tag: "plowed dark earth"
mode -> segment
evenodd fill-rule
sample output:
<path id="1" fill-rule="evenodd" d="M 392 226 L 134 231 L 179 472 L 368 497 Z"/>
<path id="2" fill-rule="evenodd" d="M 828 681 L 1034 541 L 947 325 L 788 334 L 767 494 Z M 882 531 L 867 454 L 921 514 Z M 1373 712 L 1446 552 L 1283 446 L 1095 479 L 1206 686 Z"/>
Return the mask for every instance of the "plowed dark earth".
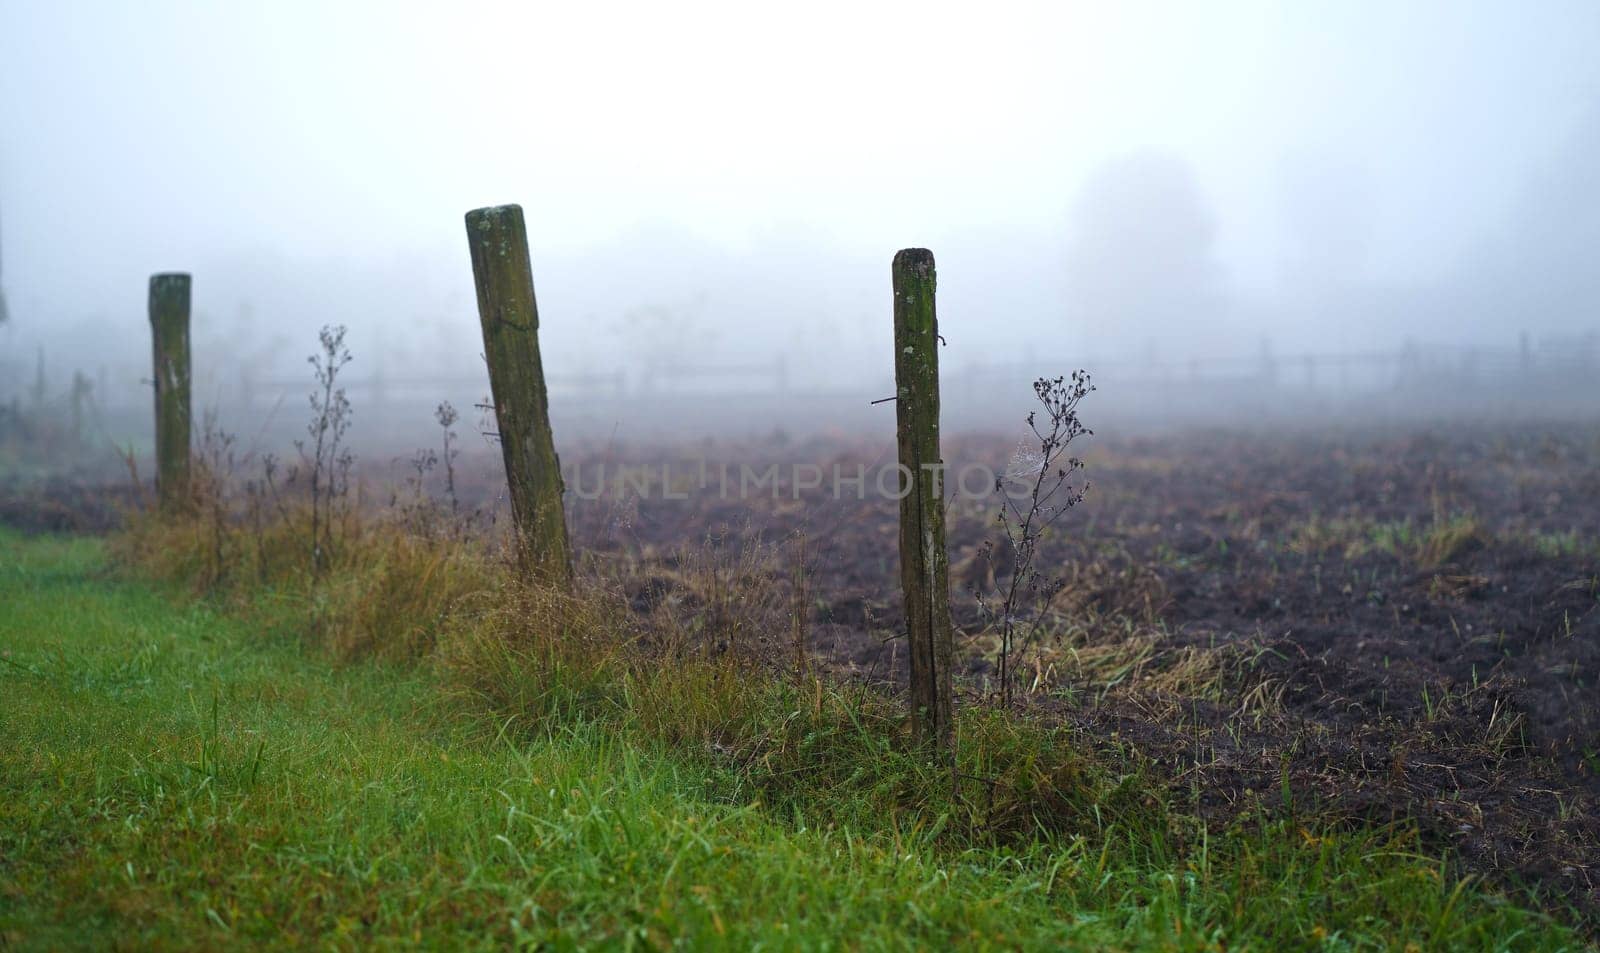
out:
<path id="1" fill-rule="evenodd" d="M 1092 489 L 1043 546 L 1049 569 L 1066 583 L 1045 612 L 1040 639 L 1022 658 L 1030 690 L 1021 704 L 1076 727 L 1089 742 L 1139 752 L 1206 816 L 1222 822 L 1259 803 L 1320 817 L 1412 820 L 1476 871 L 1564 895 L 1592 916 L 1600 912 L 1600 821 L 1595 812 L 1600 745 L 1600 429 L 1574 426 L 1479 430 L 1454 426 L 1381 435 L 1311 432 L 1254 436 L 1222 432 L 1096 443 L 1086 453 Z M 662 499 L 659 453 L 640 450 L 574 454 L 592 491 L 600 461 L 649 463 L 655 483 L 603 499 L 577 503 L 574 516 L 579 542 L 626 587 L 640 612 L 702 613 L 779 659 L 792 658 L 797 579 L 804 586 L 805 642 L 814 661 L 847 676 L 903 685 L 894 500 L 850 487 L 836 500 L 829 486 L 834 462 L 846 476 L 893 461 L 893 448 L 829 439 L 669 450 L 680 499 Z M 969 704 L 991 690 L 996 648 L 972 590 L 994 589 L 994 571 L 978 550 L 994 533 L 995 500 L 956 499 L 949 512 L 952 579 Z M 787 484 L 739 494 L 737 478 L 699 489 L 701 459 L 762 472 L 770 462 L 822 464 L 825 486 L 796 498 Z M 1015 450 L 1012 440 L 969 435 L 946 440 L 947 463 L 1004 466 Z M 1004 582 L 1007 549 L 995 559 Z"/>

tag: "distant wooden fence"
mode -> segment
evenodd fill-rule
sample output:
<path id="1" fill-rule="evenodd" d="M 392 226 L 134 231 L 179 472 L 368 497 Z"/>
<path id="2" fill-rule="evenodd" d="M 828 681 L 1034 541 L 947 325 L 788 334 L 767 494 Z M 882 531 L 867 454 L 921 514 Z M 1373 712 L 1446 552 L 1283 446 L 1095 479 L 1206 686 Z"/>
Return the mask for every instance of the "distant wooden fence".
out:
<path id="1" fill-rule="evenodd" d="M 1265 396 L 1276 394 L 1331 400 L 1417 391 L 1522 395 L 1531 399 L 1556 394 L 1600 404 L 1600 333 L 1536 338 L 1524 334 L 1514 346 L 1497 348 L 1411 344 L 1389 350 L 1278 352 L 1265 345 L 1252 355 L 1201 359 L 1163 359 L 1151 356 L 1051 356 L 992 363 L 949 361 L 943 371 L 942 391 L 953 402 L 979 401 L 993 392 L 1012 393 L 1036 377 L 1085 368 L 1104 386 L 1107 399 L 1126 399 L 1142 393 L 1153 409 L 1181 399 L 1186 391 Z M 769 360 L 669 366 L 663 363 L 546 374 L 552 399 L 567 405 L 647 398 L 736 397 L 880 397 L 894 391 L 888 378 L 801 380 L 780 355 Z M 475 400 L 488 394 L 488 373 L 404 373 L 382 366 L 375 372 L 340 380 L 359 404 L 369 406 Z M 204 390 L 205 398 L 240 408 L 266 408 L 300 399 L 309 386 L 306 376 L 253 375 L 247 368 Z M 15 357 L 0 363 L 0 381 L 13 385 L 0 401 L 23 409 L 41 402 L 64 411 L 84 394 L 70 372 L 52 371 L 45 393 L 39 394 L 35 361 Z M 135 387 L 148 379 L 147 369 L 112 374 L 102 366 L 94 379 L 93 401 L 101 410 L 128 405 L 143 410 L 148 391 Z"/>
<path id="2" fill-rule="evenodd" d="M 1557 387 L 1600 388 L 1600 334 L 1543 338 L 1536 344 L 1526 334 L 1515 348 L 1407 345 L 1391 350 L 1276 352 L 1266 345 L 1255 356 L 1168 360 L 1151 357 L 1054 356 L 1004 362 L 951 362 L 943 374 L 943 390 L 953 398 L 975 397 L 996 386 L 1013 387 L 1042 375 L 1061 374 L 1080 367 L 1120 389 L 1179 389 L 1197 386 L 1306 391 L 1333 397 L 1421 389 L 1485 387 L 1539 392 Z M 554 398 L 597 399 L 705 394 L 730 396 L 827 395 L 890 392 L 887 380 L 829 380 L 796 388 L 788 362 L 781 355 L 768 361 L 679 365 L 649 364 L 637 369 L 547 374 L 548 385 Z M 392 398 L 418 399 L 450 394 L 487 393 L 488 375 L 395 375 L 382 370 L 342 382 L 353 394 L 378 405 Z M 247 374 L 238 378 L 236 398 L 249 407 L 305 390 L 305 379 L 276 377 L 253 379 Z"/>
<path id="3" fill-rule="evenodd" d="M 1266 347 L 1255 357 L 1171 360 L 1148 358 L 1049 360 L 965 365 L 946 375 L 954 387 L 974 388 L 1004 378 L 1041 373 L 1061 373 L 1062 368 L 1084 366 L 1102 380 L 1116 379 L 1121 386 L 1235 384 L 1305 389 L 1333 394 L 1497 384 L 1509 387 L 1542 389 L 1553 384 L 1600 387 L 1600 335 L 1592 334 L 1544 339 L 1536 348 L 1525 334 L 1516 348 L 1405 345 L 1396 350 L 1324 351 L 1279 354 Z"/>

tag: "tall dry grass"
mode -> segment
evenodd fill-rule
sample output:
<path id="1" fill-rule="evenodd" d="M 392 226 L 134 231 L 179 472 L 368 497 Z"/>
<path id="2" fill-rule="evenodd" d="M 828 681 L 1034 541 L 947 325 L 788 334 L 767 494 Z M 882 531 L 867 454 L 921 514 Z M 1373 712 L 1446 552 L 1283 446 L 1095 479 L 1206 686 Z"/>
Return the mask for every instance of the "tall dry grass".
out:
<path id="1" fill-rule="evenodd" d="M 202 479 L 184 514 L 133 513 L 111 544 L 119 564 L 138 574 L 289 623 L 312 648 L 344 661 L 371 658 L 422 664 L 439 674 L 451 703 L 481 714 L 496 732 L 532 738 L 577 723 L 599 723 L 638 744 L 712 761 L 731 797 L 804 813 L 823 811 L 832 823 L 873 827 L 889 817 L 931 818 L 962 843 L 1105 826 L 1123 813 L 1162 811 L 1130 777 L 1126 765 L 1106 771 L 1062 730 L 985 709 L 969 709 L 958 718 L 958 774 L 934 766 L 912 746 L 902 702 L 872 687 L 799 671 L 792 658 L 782 556 L 689 547 L 642 581 L 625 566 L 589 561 L 570 590 L 530 584 L 517 578 L 507 549 L 484 537 L 442 530 L 438 510 L 419 520 L 416 500 L 401 507 L 343 509 L 322 571 L 313 573 L 308 501 L 258 492 L 225 492 L 221 480 Z"/>

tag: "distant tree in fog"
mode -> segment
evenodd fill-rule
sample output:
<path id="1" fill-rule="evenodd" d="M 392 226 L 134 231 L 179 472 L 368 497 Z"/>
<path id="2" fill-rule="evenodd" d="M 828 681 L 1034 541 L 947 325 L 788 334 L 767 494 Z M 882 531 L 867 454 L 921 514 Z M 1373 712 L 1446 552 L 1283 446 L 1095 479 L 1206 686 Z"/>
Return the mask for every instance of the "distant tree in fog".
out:
<path id="1" fill-rule="evenodd" d="M 1596 267 L 1596 250 L 1600 243 L 1600 103 L 1592 103 L 1560 150 L 1528 176 L 1522 191 L 1497 234 L 1468 255 L 1457 283 L 1461 300 L 1453 310 L 1476 318 L 1479 329 L 1509 336 L 1514 328 L 1569 333 L 1600 328 L 1600 267 Z"/>
<path id="2" fill-rule="evenodd" d="M 628 308 L 614 325 L 614 330 L 634 353 L 633 360 L 643 368 L 645 374 L 701 362 L 716 340 L 716 335 L 705 323 L 704 314 L 709 295 L 701 291 L 686 301 L 673 304 L 655 303 Z"/>
<path id="3" fill-rule="evenodd" d="M 1372 171 L 1358 164 L 1331 159 L 1321 152 L 1297 155 L 1285 160 L 1281 167 L 1281 209 L 1284 231 L 1284 276 L 1286 285 L 1320 289 L 1362 281 L 1370 266 L 1378 220 Z"/>
<path id="4" fill-rule="evenodd" d="M 1373 276 L 1379 221 L 1379 209 L 1375 179 L 1369 167 L 1339 156 L 1337 151 L 1321 148 L 1296 152 L 1280 161 L 1278 173 L 1278 208 L 1281 226 L 1278 281 L 1272 297 L 1264 302 L 1262 333 L 1276 333 L 1291 346 L 1328 347 L 1344 350 L 1380 341 L 1389 345 L 1398 325 L 1413 318 L 1413 289 L 1387 286 Z"/>
<path id="5" fill-rule="evenodd" d="M 1186 160 L 1160 151 L 1123 156 L 1102 165 L 1089 176 L 1072 211 L 1066 272 L 1070 319 L 1118 342 L 1123 349 L 1151 351 L 1163 356 L 1195 352 L 1211 339 L 1226 308 L 1225 275 L 1215 256 L 1216 221 Z"/>

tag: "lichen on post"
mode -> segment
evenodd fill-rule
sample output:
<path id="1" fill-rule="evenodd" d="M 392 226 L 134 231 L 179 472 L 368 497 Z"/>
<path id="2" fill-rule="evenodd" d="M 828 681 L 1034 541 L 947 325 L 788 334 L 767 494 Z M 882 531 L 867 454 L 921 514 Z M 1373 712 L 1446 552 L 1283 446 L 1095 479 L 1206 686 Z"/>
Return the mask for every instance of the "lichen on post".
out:
<path id="1" fill-rule="evenodd" d="M 508 205 L 474 210 L 465 215 L 490 384 L 507 477 L 519 558 L 525 572 L 540 580 L 565 584 L 571 580 L 571 560 L 562 499 L 564 487 L 548 415 L 548 396 L 537 337 L 538 316 L 522 207 Z"/>
<path id="2" fill-rule="evenodd" d="M 148 309 L 152 332 L 155 423 L 156 483 L 161 508 L 170 511 L 182 508 L 189 500 L 191 453 L 191 363 L 189 333 L 191 290 L 191 277 L 183 273 L 154 274 L 150 279 Z"/>
<path id="3" fill-rule="evenodd" d="M 925 249 L 905 249 L 894 257 L 892 265 L 898 454 L 902 474 L 899 547 L 911 670 L 910 698 L 913 728 L 919 740 L 947 756 L 954 751 L 952 686 L 953 643 L 949 606 L 948 557 L 946 549 L 939 426 L 938 329 L 935 303 L 936 277 L 933 254 Z"/>

